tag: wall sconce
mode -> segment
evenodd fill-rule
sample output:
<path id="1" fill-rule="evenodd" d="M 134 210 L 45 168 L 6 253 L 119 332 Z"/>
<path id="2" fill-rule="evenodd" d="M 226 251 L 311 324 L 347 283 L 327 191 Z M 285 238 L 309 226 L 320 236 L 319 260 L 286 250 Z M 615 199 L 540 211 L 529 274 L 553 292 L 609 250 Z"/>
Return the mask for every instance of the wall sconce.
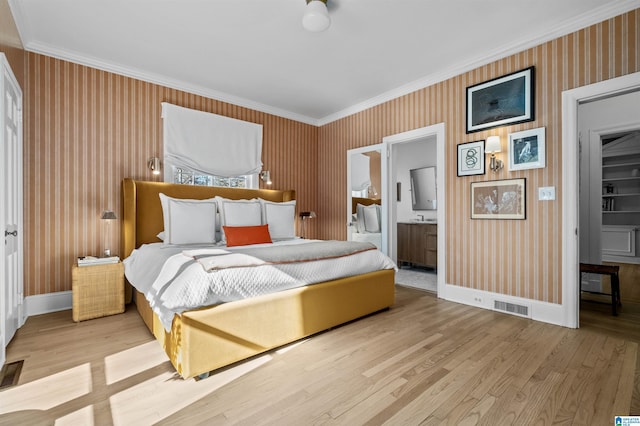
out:
<path id="1" fill-rule="evenodd" d="M 267 184 L 267 185 L 271 185 L 272 183 L 270 176 L 270 171 L 266 170 L 268 171 L 264 171 L 260 172 L 260 176 L 261 180 Z"/>
<path id="2" fill-rule="evenodd" d="M 313 211 L 303 211 L 305 212 L 300 212 L 299 215 L 302 221 L 302 229 L 301 236 L 303 239 L 306 238 L 305 226 L 305 222 L 310 219 L 316 218 L 316 213 Z"/>
<path id="3" fill-rule="evenodd" d="M 110 257 L 111 255 L 109 247 L 110 233 L 109 226 L 112 220 L 118 219 L 117 218 L 114 212 L 110 210 L 104 210 L 101 215 L 101 220 L 104 220 L 107 226 L 106 233 L 106 237 L 105 239 L 106 243 L 106 247 L 104 250 L 104 257 Z"/>
<path id="4" fill-rule="evenodd" d="M 492 171 L 497 172 L 503 168 L 503 162 L 496 158 L 495 154 L 501 152 L 501 145 L 499 136 L 489 136 L 486 141 L 485 151 L 487 154 L 491 154 L 490 164 L 489 167 Z"/>
<path id="5" fill-rule="evenodd" d="M 153 157 L 149 159 L 147 164 L 149 169 L 151 170 L 154 175 L 159 175 L 161 172 L 161 166 L 160 159 L 157 157 Z"/>

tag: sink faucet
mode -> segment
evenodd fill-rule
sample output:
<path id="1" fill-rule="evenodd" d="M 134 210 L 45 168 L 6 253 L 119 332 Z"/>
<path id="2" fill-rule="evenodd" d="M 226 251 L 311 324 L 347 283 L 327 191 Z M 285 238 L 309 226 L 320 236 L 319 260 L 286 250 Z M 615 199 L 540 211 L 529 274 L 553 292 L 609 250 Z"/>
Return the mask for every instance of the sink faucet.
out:
<path id="1" fill-rule="evenodd" d="M 423 221 L 425 220 L 424 215 L 418 215 L 419 218 L 420 216 L 420 220 Z"/>

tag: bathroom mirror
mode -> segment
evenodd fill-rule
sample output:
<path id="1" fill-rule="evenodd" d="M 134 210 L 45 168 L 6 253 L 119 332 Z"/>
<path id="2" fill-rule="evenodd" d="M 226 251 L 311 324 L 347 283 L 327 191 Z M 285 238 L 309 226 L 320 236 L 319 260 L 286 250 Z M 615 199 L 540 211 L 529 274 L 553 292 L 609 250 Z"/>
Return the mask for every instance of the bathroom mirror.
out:
<path id="1" fill-rule="evenodd" d="M 410 170 L 410 178 L 412 201 L 412 210 L 437 210 L 436 199 L 436 167 L 423 167 L 425 168 L 414 169 Z"/>

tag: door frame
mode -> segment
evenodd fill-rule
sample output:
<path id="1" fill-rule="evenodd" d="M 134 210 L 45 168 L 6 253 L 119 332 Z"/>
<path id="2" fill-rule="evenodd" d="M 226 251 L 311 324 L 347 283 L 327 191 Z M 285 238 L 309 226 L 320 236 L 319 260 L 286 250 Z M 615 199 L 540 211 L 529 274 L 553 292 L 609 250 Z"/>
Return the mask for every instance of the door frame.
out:
<path id="1" fill-rule="evenodd" d="M 563 194 L 562 207 L 564 212 L 562 222 L 563 235 L 562 240 L 562 301 L 564 317 L 563 321 L 565 326 L 573 328 L 579 327 L 579 307 L 580 285 L 579 260 L 579 163 L 578 104 L 584 102 L 619 95 L 631 91 L 640 90 L 640 72 L 623 76 L 562 92 L 562 153 L 563 163 L 562 172 Z"/>
<path id="2" fill-rule="evenodd" d="M 351 226 L 352 206 L 351 181 L 351 155 L 364 153 L 374 151 L 379 151 L 381 158 L 381 176 L 380 174 L 381 184 L 380 192 L 381 202 L 380 210 L 381 214 L 381 251 L 386 254 L 389 254 L 388 237 L 388 222 L 389 218 L 387 213 L 388 209 L 385 207 L 389 205 L 387 186 L 385 183 L 388 180 L 387 175 L 388 171 L 385 159 L 385 146 L 381 143 L 358 148 L 347 150 L 347 204 L 346 219 L 347 227 Z M 348 233 L 352 231 L 348 229 Z"/>
<path id="3" fill-rule="evenodd" d="M 18 144 L 17 151 L 18 163 L 16 169 L 16 186 L 19 192 L 17 196 L 18 208 L 17 229 L 18 233 L 16 242 L 19 255 L 18 260 L 18 270 L 16 294 L 18 328 L 24 324 L 24 298 L 23 294 L 24 276 L 24 253 L 23 198 L 23 124 L 22 116 L 23 106 L 23 95 L 22 90 L 13 72 L 5 54 L 0 52 L 0 88 L 1 95 L 4 99 L 6 76 L 17 89 L 18 101 Z M 0 306 L 0 366 L 4 365 L 6 358 L 6 347 L 9 342 L 4 332 L 6 327 L 6 313 L 5 301 L 1 301 Z M 7 284 L 5 280 L 6 271 L 4 243 L 0 247 L 0 292 L 4 295 Z M 6 229 L 6 221 L 4 210 L 0 207 L 0 227 L 3 234 Z M 4 197 L 5 182 L 4 174 L 0 172 L 0 197 Z M 4 145 L 0 143 L 0 164 L 5 165 Z M 0 129 L 1 130 L 4 136 L 4 129 Z"/>
<path id="4" fill-rule="evenodd" d="M 445 299 L 446 281 L 446 247 L 445 243 L 446 229 L 446 175 L 447 163 L 445 159 L 445 123 L 436 124 L 384 137 L 383 142 L 383 155 L 386 151 L 386 159 L 383 158 L 382 163 L 387 165 L 382 169 L 389 171 L 394 161 L 392 145 L 400 143 L 406 143 L 434 136 L 436 137 L 436 163 L 437 171 L 436 175 L 437 189 L 436 197 L 437 203 L 437 261 L 438 265 L 437 282 L 437 296 Z M 388 201 L 387 206 L 388 227 L 387 232 L 387 244 L 396 233 L 397 217 L 391 211 L 391 200 Z M 386 187 L 384 194 L 393 194 L 392 190 L 396 182 L 391 182 L 388 173 L 382 187 Z M 397 253 L 392 250 L 394 244 L 388 244 L 389 256 L 396 259 Z"/>

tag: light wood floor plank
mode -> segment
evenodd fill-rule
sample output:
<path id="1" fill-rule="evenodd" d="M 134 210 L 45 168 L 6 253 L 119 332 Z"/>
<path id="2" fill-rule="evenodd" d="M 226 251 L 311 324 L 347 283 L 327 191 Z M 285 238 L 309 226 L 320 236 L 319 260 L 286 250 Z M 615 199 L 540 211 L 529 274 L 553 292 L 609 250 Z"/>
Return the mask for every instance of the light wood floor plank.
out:
<path id="1" fill-rule="evenodd" d="M 593 309 L 581 312 L 582 329 L 573 330 L 437 299 L 429 293 L 402 287 L 397 289 L 397 304 L 390 309 L 218 371 L 206 380 L 180 380 L 162 351 L 131 306 L 124 314 L 73 324 L 70 311 L 29 318 L 6 350 L 8 362 L 25 359 L 18 386 L 0 392 L 0 425 L 32 424 L 169 425 L 261 425 L 265 424 L 370 425 L 553 424 L 610 424 L 614 415 L 639 414 L 640 404 L 638 344 L 640 337 L 640 306 L 624 302 L 619 318 L 610 317 L 610 305 L 593 304 Z"/>

